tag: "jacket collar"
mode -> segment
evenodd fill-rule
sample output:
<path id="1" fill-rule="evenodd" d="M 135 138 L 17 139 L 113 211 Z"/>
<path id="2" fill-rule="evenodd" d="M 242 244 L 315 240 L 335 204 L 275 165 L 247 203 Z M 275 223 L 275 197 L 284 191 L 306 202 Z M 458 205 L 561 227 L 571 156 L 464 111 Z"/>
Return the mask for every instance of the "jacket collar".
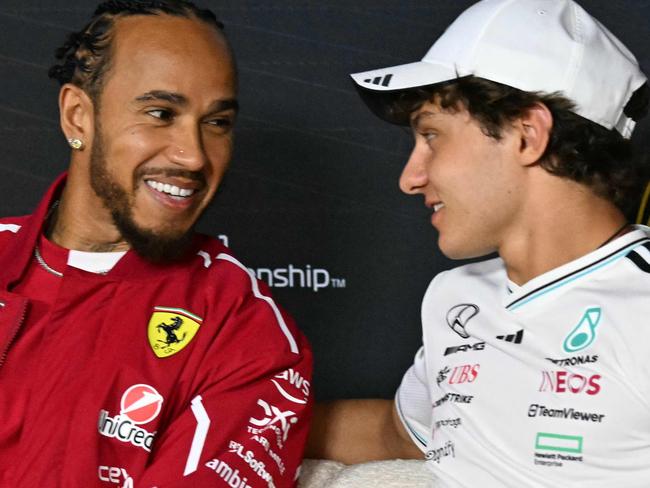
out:
<path id="1" fill-rule="evenodd" d="M 57 201 L 60 196 L 67 177 L 67 172 L 57 178 L 47 191 L 45 195 L 37 207 L 35 212 L 26 218 L 15 238 L 10 241 L 7 251 L 4 255 L 6 262 L 2 263 L 3 270 L 0 274 L 0 285 L 2 285 L 2 289 L 7 289 L 20 280 L 30 261 L 32 259 L 34 250 L 38 237 L 41 233 L 47 216 L 52 204 Z"/>

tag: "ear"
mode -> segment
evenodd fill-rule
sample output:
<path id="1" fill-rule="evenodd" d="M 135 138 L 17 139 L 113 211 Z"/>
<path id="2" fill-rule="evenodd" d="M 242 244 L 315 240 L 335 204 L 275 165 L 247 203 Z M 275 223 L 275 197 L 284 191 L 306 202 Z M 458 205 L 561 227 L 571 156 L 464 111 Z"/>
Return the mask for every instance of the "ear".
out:
<path id="1" fill-rule="evenodd" d="M 91 144 L 94 132 L 94 104 L 90 98 L 83 89 L 73 84 L 67 83 L 61 87 L 59 95 L 60 125 L 67 139 L 73 138 L 82 140 L 86 147 Z"/>
<path id="2" fill-rule="evenodd" d="M 519 154 L 522 165 L 532 165 L 538 162 L 541 158 L 546 150 L 550 139 L 550 135 L 553 125 L 553 118 L 551 113 L 547 106 L 540 102 L 538 102 L 527 110 L 518 120 L 515 125 L 518 130 L 520 141 Z"/>

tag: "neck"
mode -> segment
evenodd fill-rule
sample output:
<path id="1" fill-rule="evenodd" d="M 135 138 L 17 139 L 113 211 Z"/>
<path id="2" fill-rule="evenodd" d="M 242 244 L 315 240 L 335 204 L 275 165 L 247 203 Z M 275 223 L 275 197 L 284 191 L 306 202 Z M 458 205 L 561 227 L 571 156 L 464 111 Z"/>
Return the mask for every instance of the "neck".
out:
<path id="1" fill-rule="evenodd" d="M 126 251 L 130 247 L 115 226 L 109 211 L 105 207 L 101 201 L 88 186 L 75 181 L 80 175 L 71 168 L 66 185 L 64 189 L 58 206 L 53 211 L 46 229 L 46 237 L 63 248 L 80 251 L 97 252 Z"/>
<path id="2" fill-rule="evenodd" d="M 540 275 L 592 252 L 615 238 L 629 231 L 631 227 L 625 225 L 626 220 L 621 211 L 611 203 L 597 196 L 580 184 L 550 175 L 552 184 L 543 186 L 543 195 L 535 195 L 534 189 L 528 202 L 541 202 L 537 205 L 529 205 L 522 214 L 521 225 L 503 240 L 498 252 L 506 264 L 508 276 L 515 283 L 521 285 Z"/>

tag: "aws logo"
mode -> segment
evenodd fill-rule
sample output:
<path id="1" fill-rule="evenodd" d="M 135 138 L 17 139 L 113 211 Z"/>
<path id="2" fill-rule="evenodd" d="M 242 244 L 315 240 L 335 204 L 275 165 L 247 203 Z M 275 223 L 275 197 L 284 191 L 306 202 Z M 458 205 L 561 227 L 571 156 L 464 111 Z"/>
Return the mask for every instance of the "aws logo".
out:
<path id="1" fill-rule="evenodd" d="M 202 323 L 203 319 L 181 308 L 155 307 L 148 325 L 148 337 L 149 343 L 157 357 L 162 358 L 170 356 L 182 350 L 193 339 Z"/>
<path id="2" fill-rule="evenodd" d="M 299 372 L 290 368 L 275 376 L 271 381 L 282 396 L 293 403 L 302 404 L 306 404 L 310 393 L 310 382 L 303 377 Z"/>

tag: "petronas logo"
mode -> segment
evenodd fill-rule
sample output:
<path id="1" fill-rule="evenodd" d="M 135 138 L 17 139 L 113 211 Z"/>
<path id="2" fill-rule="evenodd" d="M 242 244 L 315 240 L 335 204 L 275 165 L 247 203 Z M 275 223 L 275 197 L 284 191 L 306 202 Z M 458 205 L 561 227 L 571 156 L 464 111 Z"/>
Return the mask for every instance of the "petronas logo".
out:
<path id="1" fill-rule="evenodd" d="M 575 327 L 567 336 L 564 341 L 563 346 L 564 351 L 568 353 L 574 353 L 583 350 L 593 343 L 596 338 L 596 330 L 602 315 L 600 307 L 591 307 L 586 310 L 578 324 Z"/>

